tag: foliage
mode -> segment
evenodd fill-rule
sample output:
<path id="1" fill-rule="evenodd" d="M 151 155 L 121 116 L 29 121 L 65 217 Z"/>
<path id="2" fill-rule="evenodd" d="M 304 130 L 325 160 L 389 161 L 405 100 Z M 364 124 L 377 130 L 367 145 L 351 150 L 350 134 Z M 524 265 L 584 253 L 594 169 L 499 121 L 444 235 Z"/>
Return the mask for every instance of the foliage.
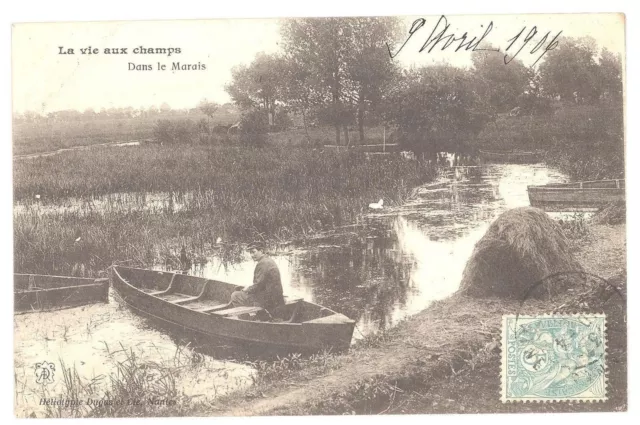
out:
<path id="1" fill-rule="evenodd" d="M 173 144 L 190 144 L 195 142 L 198 131 L 198 126 L 191 120 L 181 120 L 171 121 L 166 119 L 162 119 L 157 121 L 154 131 L 154 137 L 157 142 Z"/>
<path id="2" fill-rule="evenodd" d="M 622 72 L 622 63 L 620 55 L 616 55 L 604 48 L 601 53 L 599 64 L 600 66 L 599 78 L 604 98 L 616 101 L 621 101 L 623 97 Z"/>
<path id="3" fill-rule="evenodd" d="M 566 237 L 573 240 L 580 239 L 584 237 L 588 234 L 589 230 L 585 217 L 584 213 L 580 212 L 576 212 L 570 217 L 558 220 L 558 223 L 562 229 Z"/>
<path id="4" fill-rule="evenodd" d="M 381 99 L 385 82 L 392 77 L 394 66 L 384 47 L 384 43 L 393 41 L 397 34 L 397 20 L 393 18 L 303 18 L 287 20 L 281 25 L 285 51 L 292 65 L 290 73 L 297 77 L 295 88 L 287 93 L 289 98 L 298 96 L 299 100 L 293 103 L 307 111 L 312 100 L 319 108 L 318 115 L 333 124 L 335 128 L 336 144 L 340 144 L 340 128 L 353 123 L 357 114 L 345 112 L 357 110 L 360 138 L 364 139 L 364 126 L 365 112 Z M 315 84 L 312 91 L 301 86 L 300 82 Z"/>
<path id="5" fill-rule="evenodd" d="M 155 140 L 161 143 L 168 143 L 173 142 L 173 124 L 171 121 L 164 119 L 157 121 L 153 132 Z"/>
<path id="6" fill-rule="evenodd" d="M 218 104 L 214 102 L 210 102 L 205 99 L 199 103 L 198 108 L 201 112 L 205 114 L 209 119 L 212 119 L 214 115 L 217 111 L 219 109 L 219 105 Z"/>
<path id="7" fill-rule="evenodd" d="M 598 99 L 602 93 L 600 82 L 598 65 L 595 59 L 597 53 L 595 41 L 589 37 L 577 39 L 565 38 L 556 49 L 549 51 L 540 66 L 540 72 L 543 86 L 547 96 L 557 96 L 564 100 L 579 102 L 590 102 Z"/>
<path id="8" fill-rule="evenodd" d="M 283 109 L 279 109 L 276 114 L 274 120 L 275 124 L 270 127 L 270 131 L 274 132 L 285 131 L 293 126 L 293 121 L 287 112 Z"/>
<path id="9" fill-rule="evenodd" d="M 476 80 L 478 94 L 490 111 L 499 113 L 507 112 L 518 105 L 518 98 L 523 95 L 529 87 L 530 73 L 520 60 L 516 59 L 505 66 L 503 55 L 493 50 L 492 46 L 484 46 L 482 50 L 476 50 L 471 55 L 474 68 L 473 74 Z"/>
<path id="10" fill-rule="evenodd" d="M 283 78 L 285 64 L 283 58 L 277 55 L 268 55 L 260 52 L 249 66 L 241 65 L 232 69 L 232 82 L 225 86 L 226 90 L 237 105 L 244 109 L 262 109 L 269 118 L 267 124 L 273 124 L 277 104 L 282 102 L 284 86 L 286 82 Z"/>
<path id="11" fill-rule="evenodd" d="M 466 141 L 474 138 L 490 118 L 489 114 L 484 111 L 474 88 L 474 80 L 470 72 L 447 65 L 420 68 L 406 73 L 403 81 L 387 99 L 386 106 L 386 118 L 388 123 L 397 126 L 400 141 L 406 148 L 418 153 L 435 153 L 442 150 L 457 150 Z"/>
<path id="12" fill-rule="evenodd" d="M 251 110 L 244 111 L 241 117 L 239 129 L 240 142 L 246 145 L 255 146 L 264 146 L 266 143 L 269 124 L 266 111 L 259 109 L 249 109 Z"/>

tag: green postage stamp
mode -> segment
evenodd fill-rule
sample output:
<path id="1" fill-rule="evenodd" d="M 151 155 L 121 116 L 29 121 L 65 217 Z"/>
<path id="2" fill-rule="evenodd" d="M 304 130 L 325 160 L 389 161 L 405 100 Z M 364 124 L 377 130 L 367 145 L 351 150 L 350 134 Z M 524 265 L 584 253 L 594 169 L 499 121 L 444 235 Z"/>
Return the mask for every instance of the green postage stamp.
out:
<path id="1" fill-rule="evenodd" d="M 503 402 L 532 401 L 536 402 L 559 401 L 606 401 L 606 347 L 605 314 L 577 314 L 575 315 L 554 315 L 526 316 L 504 315 L 502 325 L 502 366 L 501 398 Z"/>

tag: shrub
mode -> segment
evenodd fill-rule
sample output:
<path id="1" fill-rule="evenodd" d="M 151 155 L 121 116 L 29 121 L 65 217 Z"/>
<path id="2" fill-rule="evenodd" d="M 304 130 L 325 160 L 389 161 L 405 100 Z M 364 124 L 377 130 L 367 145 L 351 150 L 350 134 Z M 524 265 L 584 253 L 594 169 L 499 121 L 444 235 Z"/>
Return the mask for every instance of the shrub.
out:
<path id="1" fill-rule="evenodd" d="M 262 146 L 266 143 L 269 126 L 267 112 L 257 109 L 251 109 L 243 113 L 240 121 L 239 130 L 240 142 L 247 145 Z"/>
<path id="2" fill-rule="evenodd" d="M 166 119 L 158 120 L 154 128 L 154 137 L 159 143 L 182 144 L 190 144 L 194 142 L 198 133 L 198 126 L 191 120 L 183 120 L 173 121 Z"/>
<path id="3" fill-rule="evenodd" d="M 163 143 L 171 143 L 173 140 L 173 125 L 170 120 L 162 119 L 157 121 L 153 131 L 154 137 L 158 142 Z"/>
<path id="4" fill-rule="evenodd" d="M 279 111 L 275 117 L 275 124 L 269 129 L 273 132 L 278 132 L 287 130 L 293 126 L 293 121 L 286 111 Z"/>

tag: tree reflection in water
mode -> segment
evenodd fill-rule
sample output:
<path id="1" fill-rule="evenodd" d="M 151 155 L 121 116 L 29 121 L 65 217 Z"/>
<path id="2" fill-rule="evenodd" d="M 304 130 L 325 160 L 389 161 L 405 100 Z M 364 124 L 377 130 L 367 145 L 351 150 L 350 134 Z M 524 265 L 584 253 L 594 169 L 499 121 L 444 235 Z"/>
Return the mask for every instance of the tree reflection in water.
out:
<path id="1" fill-rule="evenodd" d="M 354 237 L 347 246 L 316 249 L 299 258 L 299 264 L 293 268 L 298 270 L 298 280 L 312 287 L 315 302 L 338 311 L 359 322 L 379 330 L 384 329 L 391 324 L 390 318 L 395 310 L 404 308 L 410 288 L 410 272 L 414 262 L 412 258 L 403 255 L 399 247 L 397 234 L 387 225 L 378 222 L 376 226 L 370 223 L 366 236 Z"/>

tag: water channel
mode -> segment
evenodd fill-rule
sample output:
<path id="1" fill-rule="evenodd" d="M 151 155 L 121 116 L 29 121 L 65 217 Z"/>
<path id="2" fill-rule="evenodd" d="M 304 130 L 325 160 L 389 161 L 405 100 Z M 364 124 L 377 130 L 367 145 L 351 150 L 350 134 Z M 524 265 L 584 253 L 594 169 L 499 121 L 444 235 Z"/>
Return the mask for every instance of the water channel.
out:
<path id="1" fill-rule="evenodd" d="M 403 206 L 372 211 L 355 223 L 327 237 L 310 241 L 302 246 L 290 247 L 272 254 L 280 268 L 285 294 L 299 296 L 338 311 L 357 321 L 354 339 L 392 327 L 401 320 L 426 308 L 434 301 L 446 298 L 457 290 L 465 264 L 477 242 L 494 219 L 507 209 L 529 205 L 526 186 L 566 182 L 568 177 L 541 164 L 495 164 L 482 166 L 445 168 L 436 181 L 417 189 L 415 199 Z M 175 383 L 186 397 L 216 396 L 251 384 L 253 371 L 250 364 L 220 355 L 202 354 L 191 349 L 188 341 L 137 316 L 119 303 L 113 294 L 110 303 L 50 312 L 15 315 L 15 365 L 17 406 L 34 406 L 42 395 L 42 388 L 35 384 L 33 365 L 37 362 L 46 361 L 73 366 L 82 380 L 88 381 L 117 372 L 119 364 L 134 354 L 140 362 L 154 362 L 159 374 L 167 367 L 181 367 L 183 371 Z M 251 283 L 254 265 L 248 256 L 239 262 L 231 264 L 213 256 L 205 265 L 194 265 L 189 274 L 246 285 Z M 180 208 L 180 201 L 162 194 L 150 194 L 136 197 L 139 206 L 146 209 Z M 15 205 L 14 213 L 26 209 L 47 213 L 47 208 L 87 208 L 71 202 L 66 205 Z M 62 390 L 62 378 L 46 389 L 53 395 Z M 127 195 L 121 195 L 123 208 L 129 208 Z"/>

